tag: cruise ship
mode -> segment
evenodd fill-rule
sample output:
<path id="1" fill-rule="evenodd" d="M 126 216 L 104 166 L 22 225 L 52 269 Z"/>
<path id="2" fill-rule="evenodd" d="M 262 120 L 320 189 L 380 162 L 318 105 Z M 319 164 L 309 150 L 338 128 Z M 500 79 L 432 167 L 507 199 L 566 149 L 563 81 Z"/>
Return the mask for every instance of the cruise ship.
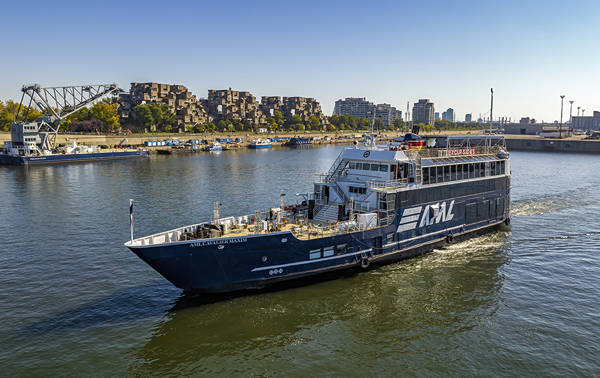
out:
<path id="1" fill-rule="evenodd" d="M 326 173 L 319 174 L 312 193 L 301 203 L 285 205 L 283 192 L 278 206 L 254 214 L 222 217 L 216 203 L 212 220 L 138 238 L 132 237 L 125 245 L 175 286 L 187 292 L 218 293 L 252 289 L 261 289 L 291 281 L 302 282 L 341 271 L 370 269 L 376 266 L 416 256 L 441 247 L 494 230 L 510 223 L 510 163 L 503 136 L 467 136 L 421 137 L 411 133 L 401 140 L 384 145 L 375 145 L 374 138 L 364 146 L 355 146 L 344 149 Z M 414 143 L 421 138 L 425 143 Z"/>

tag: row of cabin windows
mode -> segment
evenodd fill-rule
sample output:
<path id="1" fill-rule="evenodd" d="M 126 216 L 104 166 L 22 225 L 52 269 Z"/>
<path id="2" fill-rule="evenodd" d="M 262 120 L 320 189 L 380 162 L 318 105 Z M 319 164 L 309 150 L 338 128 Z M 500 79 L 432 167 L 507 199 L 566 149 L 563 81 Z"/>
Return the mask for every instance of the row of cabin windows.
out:
<path id="1" fill-rule="evenodd" d="M 387 172 L 388 170 L 393 171 L 393 166 L 389 166 L 385 164 L 366 163 L 356 162 L 349 162 L 348 164 L 348 168 L 357 170 L 374 171 Z"/>
<path id="2" fill-rule="evenodd" d="M 349 192 L 351 193 L 360 194 L 366 194 L 366 187 L 358 187 L 350 186 L 349 188 Z"/>
<path id="3" fill-rule="evenodd" d="M 419 189 L 403 191 L 396 193 L 387 193 L 386 203 L 395 203 L 395 207 L 398 208 L 426 203 L 437 202 L 450 199 L 492 191 L 501 191 L 505 192 L 509 182 L 507 177 L 497 177 L 484 180 L 450 183 L 444 186 L 426 187 Z M 390 198 L 390 196 L 395 196 L 395 198 Z"/>
<path id="4" fill-rule="evenodd" d="M 482 162 L 430 167 L 423 168 L 423 184 L 429 184 L 483 177 L 501 175 L 505 173 L 505 161 L 495 161 L 491 162 Z"/>
<path id="5" fill-rule="evenodd" d="M 340 255 L 346 252 L 347 246 L 346 242 L 345 244 L 341 244 L 334 246 L 330 246 L 322 248 L 311 250 L 309 252 L 309 259 L 316 259 L 328 257 L 336 255 Z"/>

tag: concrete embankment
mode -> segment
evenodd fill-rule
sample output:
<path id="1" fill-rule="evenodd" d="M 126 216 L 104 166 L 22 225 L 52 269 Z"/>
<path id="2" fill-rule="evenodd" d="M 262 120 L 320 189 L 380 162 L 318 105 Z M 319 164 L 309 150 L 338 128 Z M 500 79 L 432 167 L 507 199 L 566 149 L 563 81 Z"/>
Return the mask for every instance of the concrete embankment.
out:
<path id="1" fill-rule="evenodd" d="M 539 138 L 507 138 L 506 143 L 508 150 L 523 151 L 557 152 L 585 153 L 600 154 L 600 141 L 594 140 L 561 139 L 546 139 L 537 137 Z"/>

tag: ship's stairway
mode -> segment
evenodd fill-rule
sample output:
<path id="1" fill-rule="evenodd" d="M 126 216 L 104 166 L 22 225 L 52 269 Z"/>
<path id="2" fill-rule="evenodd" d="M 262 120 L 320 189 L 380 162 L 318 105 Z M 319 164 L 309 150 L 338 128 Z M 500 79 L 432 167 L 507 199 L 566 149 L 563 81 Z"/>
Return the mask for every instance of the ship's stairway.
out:
<path id="1" fill-rule="evenodd" d="M 348 161 L 343 159 L 343 152 L 339 154 L 339 155 L 333 164 L 330 168 L 326 175 L 326 182 L 330 182 L 334 180 L 342 171 L 347 166 L 348 162 Z"/>
<path id="2" fill-rule="evenodd" d="M 419 155 L 418 154 L 415 160 L 415 182 L 420 183 L 422 182 L 422 167 L 421 156 Z"/>
<path id="3" fill-rule="evenodd" d="M 324 205 L 318 213 L 314 216 L 313 220 L 319 222 L 337 222 L 338 218 L 338 204 L 333 204 L 331 205 Z"/>

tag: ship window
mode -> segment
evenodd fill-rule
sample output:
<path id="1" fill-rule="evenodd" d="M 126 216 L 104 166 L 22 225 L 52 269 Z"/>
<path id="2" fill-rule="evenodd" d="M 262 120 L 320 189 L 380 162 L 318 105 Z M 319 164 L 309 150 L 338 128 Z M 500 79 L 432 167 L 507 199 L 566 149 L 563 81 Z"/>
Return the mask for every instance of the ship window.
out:
<path id="1" fill-rule="evenodd" d="M 457 180 L 461 180 L 462 178 L 462 169 L 463 165 L 461 164 L 460 164 L 456 166 L 457 172 Z"/>
<path id="2" fill-rule="evenodd" d="M 432 168 L 428 168 L 429 172 L 429 174 L 430 178 L 429 178 L 431 183 L 435 183 L 437 182 L 436 177 L 436 168 L 434 167 L 430 167 Z"/>
<path id="3" fill-rule="evenodd" d="M 309 254 L 309 258 L 312 259 L 317 259 L 321 257 L 321 250 L 319 249 L 314 249 L 316 250 L 311 250 Z"/>
<path id="4" fill-rule="evenodd" d="M 336 254 L 342 254 L 346 252 L 347 244 L 343 243 L 345 244 L 341 244 L 337 245 L 336 250 Z"/>
<path id="5" fill-rule="evenodd" d="M 379 169 L 379 164 L 371 164 L 370 166 L 370 170 L 373 171 L 378 171 Z"/>
<path id="6" fill-rule="evenodd" d="M 451 168 L 451 180 L 453 181 L 457 180 L 457 167 L 456 165 L 452 165 Z"/>
<path id="7" fill-rule="evenodd" d="M 361 194 L 366 194 L 366 188 L 364 187 L 358 187 L 351 186 L 349 187 L 349 191 L 350 193 Z"/>
<path id="8" fill-rule="evenodd" d="M 393 172 L 395 171 L 395 165 L 391 165 L 389 166 L 390 170 L 388 171 Z"/>
<path id="9" fill-rule="evenodd" d="M 491 175 L 496 175 L 497 173 L 496 162 L 490 162 L 490 169 Z"/>
<path id="10" fill-rule="evenodd" d="M 335 255 L 334 254 L 334 247 L 332 246 L 328 247 L 325 247 L 323 250 L 323 257 L 327 257 Z"/>
<path id="11" fill-rule="evenodd" d="M 450 171 L 450 166 L 444 166 L 444 181 L 448 182 L 449 181 L 451 180 Z"/>
<path id="12" fill-rule="evenodd" d="M 379 171 L 383 172 L 387 172 L 388 170 L 388 166 L 386 165 L 380 165 L 379 167 Z"/>
<path id="13" fill-rule="evenodd" d="M 386 244 L 388 244 L 393 243 L 394 239 L 394 233 L 389 233 L 388 235 L 387 233 L 386 240 Z"/>
<path id="14" fill-rule="evenodd" d="M 469 178 L 473 178 L 475 177 L 475 173 L 474 173 L 475 171 L 474 164 L 470 163 L 469 165 L 468 163 L 469 177 Z"/>
<path id="15" fill-rule="evenodd" d="M 439 166 L 437 168 L 436 166 L 437 176 L 437 181 L 438 183 L 442 183 L 444 181 L 443 178 L 443 167 Z"/>
<path id="16" fill-rule="evenodd" d="M 354 162 L 350 162 L 349 165 L 349 169 L 356 169 L 356 163 Z"/>
<path id="17" fill-rule="evenodd" d="M 423 177 L 423 184 L 429 184 L 429 168 L 424 168 L 423 171 L 422 175 Z"/>

